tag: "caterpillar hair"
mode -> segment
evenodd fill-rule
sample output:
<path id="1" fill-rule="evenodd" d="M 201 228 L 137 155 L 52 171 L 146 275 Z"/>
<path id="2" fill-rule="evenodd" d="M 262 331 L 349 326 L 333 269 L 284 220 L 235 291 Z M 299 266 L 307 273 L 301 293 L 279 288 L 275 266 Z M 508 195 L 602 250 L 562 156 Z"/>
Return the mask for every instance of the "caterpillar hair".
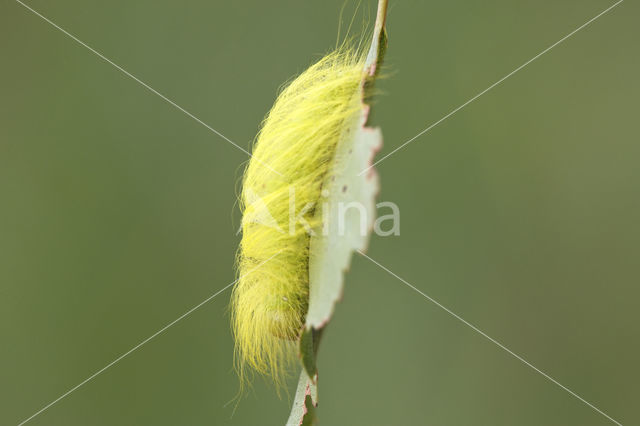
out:
<path id="1" fill-rule="evenodd" d="M 291 220 L 301 218 L 313 229 L 319 229 L 321 220 L 314 209 L 321 197 L 322 183 L 330 169 L 338 141 L 348 128 L 352 127 L 362 107 L 365 56 L 360 49 L 344 44 L 322 58 L 292 81 L 282 90 L 263 122 L 255 142 L 252 155 L 244 174 L 239 204 L 242 214 L 242 237 L 237 256 L 238 280 L 233 290 L 231 306 L 233 335 L 235 339 L 235 365 L 243 384 L 253 372 L 272 377 L 276 385 L 282 385 L 289 365 L 296 358 L 298 338 L 303 327 L 308 306 L 309 288 L 309 228 Z"/>

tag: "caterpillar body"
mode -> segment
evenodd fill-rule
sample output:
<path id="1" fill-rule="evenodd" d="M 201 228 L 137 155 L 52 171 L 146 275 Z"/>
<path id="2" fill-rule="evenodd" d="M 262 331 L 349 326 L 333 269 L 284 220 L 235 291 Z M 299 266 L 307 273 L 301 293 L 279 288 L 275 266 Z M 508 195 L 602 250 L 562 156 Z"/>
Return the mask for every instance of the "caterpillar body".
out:
<path id="1" fill-rule="evenodd" d="M 303 327 L 309 299 L 309 257 L 310 229 L 317 229 L 322 225 L 315 208 L 320 200 L 323 181 L 330 169 L 339 139 L 360 115 L 364 83 L 368 77 L 364 71 L 365 57 L 359 50 L 343 46 L 325 56 L 301 74 L 282 90 L 263 122 L 255 142 L 252 155 L 244 174 L 239 204 L 242 214 L 242 238 L 237 256 L 238 280 L 233 289 L 231 309 L 237 371 L 243 382 L 252 371 L 272 377 L 276 383 L 282 384 L 289 363 L 295 359 L 297 352 L 296 341 Z M 303 226 L 294 218 L 300 218 L 309 226 Z"/>

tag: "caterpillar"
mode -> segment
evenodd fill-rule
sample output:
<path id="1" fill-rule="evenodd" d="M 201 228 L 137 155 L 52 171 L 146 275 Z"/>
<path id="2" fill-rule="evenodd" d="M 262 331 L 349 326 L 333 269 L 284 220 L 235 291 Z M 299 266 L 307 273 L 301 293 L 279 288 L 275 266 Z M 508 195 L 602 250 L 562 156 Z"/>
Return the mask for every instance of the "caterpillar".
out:
<path id="1" fill-rule="evenodd" d="M 238 278 L 231 296 L 231 320 L 235 346 L 235 364 L 242 383 L 254 372 L 271 377 L 276 384 L 282 384 L 289 366 L 297 354 L 296 342 L 303 328 L 309 300 L 309 253 L 310 231 L 317 230 L 322 224 L 316 209 L 321 196 L 323 178 L 327 176 L 340 138 L 354 123 L 362 107 L 363 82 L 369 77 L 364 72 L 365 56 L 359 49 L 344 44 L 324 56 L 283 88 L 263 122 L 255 141 L 252 154 L 243 177 L 239 204 L 242 215 L 242 237 L 236 258 Z"/>

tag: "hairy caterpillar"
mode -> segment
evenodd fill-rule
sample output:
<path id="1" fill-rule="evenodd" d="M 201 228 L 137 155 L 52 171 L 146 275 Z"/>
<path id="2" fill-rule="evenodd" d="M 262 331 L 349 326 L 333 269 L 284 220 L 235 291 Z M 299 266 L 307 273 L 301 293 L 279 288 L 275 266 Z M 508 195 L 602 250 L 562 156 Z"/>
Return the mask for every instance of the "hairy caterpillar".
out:
<path id="1" fill-rule="evenodd" d="M 358 117 L 362 106 L 363 84 L 367 77 L 364 70 L 365 56 L 359 50 L 344 45 L 325 56 L 301 74 L 282 90 L 263 122 L 255 143 L 252 157 L 244 174 L 240 205 L 242 213 L 242 238 L 237 257 L 238 280 L 233 291 L 231 307 L 233 332 L 236 344 L 236 367 L 243 382 L 250 370 L 270 376 L 281 385 L 289 362 L 295 358 L 297 340 L 303 327 L 308 306 L 309 288 L 309 229 L 294 219 L 301 217 L 313 230 L 322 225 L 314 209 L 321 197 L 322 183 L 330 168 L 338 141 Z"/>

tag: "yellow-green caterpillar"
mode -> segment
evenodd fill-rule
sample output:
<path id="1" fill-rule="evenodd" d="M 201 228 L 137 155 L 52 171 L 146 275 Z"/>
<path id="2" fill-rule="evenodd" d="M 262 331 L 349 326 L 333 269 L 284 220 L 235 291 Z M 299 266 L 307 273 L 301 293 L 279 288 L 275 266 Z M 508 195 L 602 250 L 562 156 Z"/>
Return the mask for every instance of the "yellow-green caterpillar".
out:
<path id="1" fill-rule="evenodd" d="M 236 344 L 236 366 L 242 382 L 251 370 L 271 376 L 277 384 L 281 384 L 289 363 L 297 354 L 296 341 L 303 327 L 308 306 L 309 288 L 308 264 L 310 235 L 307 228 L 291 220 L 301 216 L 313 230 L 321 226 L 315 207 L 320 199 L 323 180 L 329 171 L 339 139 L 358 117 L 362 107 L 365 55 L 356 49 L 344 45 L 325 56 L 301 74 L 283 89 L 263 122 L 255 143 L 251 159 L 244 174 L 240 205 L 243 214 L 242 237 L 237 257 L 238 280 L 233 291 L 231 308 L 233 332 Z"/>

